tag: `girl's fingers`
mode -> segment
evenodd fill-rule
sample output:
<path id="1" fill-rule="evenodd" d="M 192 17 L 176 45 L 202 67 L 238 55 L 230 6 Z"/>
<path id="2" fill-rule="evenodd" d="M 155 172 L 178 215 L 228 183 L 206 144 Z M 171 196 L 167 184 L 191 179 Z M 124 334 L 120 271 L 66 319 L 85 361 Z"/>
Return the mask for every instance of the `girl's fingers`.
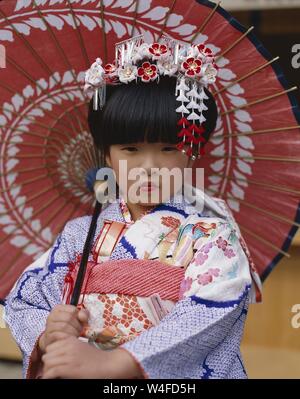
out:
<path id="1" fill-rule="evenodd" d="M 65 332 L 55 331 L 56 332 L 49 333 L 47 345 L 49 345 L 54 342 L 61 340 L 63 340 L 69 337 L 70 335 Z"/>
<path id="2" fill-rule="evenodd" d="M 49 354 L 50 352 L 53 353 L 59 353 L 63 354 L 67 352 L 67 346 L 68 338 L 63 339 L 58 341 L 53 342 L 46 347 L 46 351 L 45 355 Z"/>
<path id="3" fill-rule="evenodd" d="M 56 305 L 53 309 L 52 312 L 65 312 L 73 314 L 77 314 L 78 312 L 78 308 L 76 306 L 63 304 L 58 304 L 60 305 Z"/>
<path id="4" fill-rule="evenodd" d="M 89 312 L 87 310 L 83 309 L 81 309 L 78 313 L 77 317 L 80 322 L 80 323 L 85 324 L 88 322 L 89 316 Z"/>
<path id="5" fill-rule="evenodd" d="M 45 354 L 42 356 L 42 360 L 46 365 L 46 367 L 54 366 L 56 364 L 66 364 L 67 362 L 67 355 L 68 355 L 64 349 L 64 348 L 59 347 L 61 348 L 56 348 L 49 350 L 47 350 Z M 50 344 L 49 347 L 50 349 Z"/>
<path id="6" fill-rule="evenodd" d="M 77 328 L 74 327 L 73 324 L 69 324 L 65 322 L 54 322 L 56 323 L 52 323 L 47 330 L 47 332 L 49 336 L 54 333 L 65 333 L 65 334 L 77 337 L 80 336 L 82 328 L 82 327 L 79 323 Z"/>
<path id="7" fill-rule="evenodd" d="M 48 369 L 43 372 L 42 379 L 53 379 L 57 378 L 64 377 L 66 366 L 61 366 L 55 366 Z"/>
<path id="8" fill-rule="evenodd" d="M 55 315 L 50 315 L 48 320 L 47 320 L 49 328 L 52 324 L 59 322 L 63 322 L 67 324 L 73 325 L 75 329 L 81 330 L 82 328 L 80 321 L 78 319 L 78 310 L 76 313 L 68 312 L 56 312 Z"/>

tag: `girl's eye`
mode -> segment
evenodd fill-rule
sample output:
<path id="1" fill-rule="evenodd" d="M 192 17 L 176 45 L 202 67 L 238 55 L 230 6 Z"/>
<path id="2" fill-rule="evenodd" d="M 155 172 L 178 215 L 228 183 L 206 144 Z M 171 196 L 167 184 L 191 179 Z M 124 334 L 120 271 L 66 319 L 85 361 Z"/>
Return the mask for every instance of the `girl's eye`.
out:
<path id="1" fill-rule="evenodd" d="M 178 149 L 175 147 L 163 147 L 162 150 L 165 151 L 173 151 Z"/>
<path id="2" fill-rule="evenodd" d="M 139 150 L 135 147 L 126 147 L 122 148 L 122 150 L 127 150 L 125 151 L 133 152 Z"/>

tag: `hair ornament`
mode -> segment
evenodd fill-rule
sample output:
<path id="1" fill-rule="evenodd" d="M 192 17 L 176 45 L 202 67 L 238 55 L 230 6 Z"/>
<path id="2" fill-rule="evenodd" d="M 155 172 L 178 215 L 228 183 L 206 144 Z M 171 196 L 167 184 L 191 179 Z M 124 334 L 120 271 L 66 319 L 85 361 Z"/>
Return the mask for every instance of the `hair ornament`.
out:
<path id="1" fill-rule="evenodd" d="M 101 58 L 97 59 L 86 72 L 84 91 L 93 94 L 93 110 L 102 109 L 106 101 L 106 85 L 114 85 L 127 84 L 133 81 L 147 83 L 153 81 L 159 82 L 159 76 L 173 76 L 177 78 L 175 92 L 176 100 L 179 104 L 175 111 L 181 115 L 178 125 L 181 129 L 177 136 L 183 140 L 176 145 L 178 149 L 194 160 L 204 155 L 203 145 L 206 141 L 202 135 L 205 131 L 203 124 L 206 120 L 203 114 L 207 109 L 204 102 L 208 98 L 204 89 L 216 81 L 218 70 L 212 50 L 203 44 L 197 45 L 180 42 L 165 36 L 162 37 L 159 43 L 145 43 L 142 34 L 128 40 L 115 44 L 115 60 L 111 63 L 103 65 Z"/>

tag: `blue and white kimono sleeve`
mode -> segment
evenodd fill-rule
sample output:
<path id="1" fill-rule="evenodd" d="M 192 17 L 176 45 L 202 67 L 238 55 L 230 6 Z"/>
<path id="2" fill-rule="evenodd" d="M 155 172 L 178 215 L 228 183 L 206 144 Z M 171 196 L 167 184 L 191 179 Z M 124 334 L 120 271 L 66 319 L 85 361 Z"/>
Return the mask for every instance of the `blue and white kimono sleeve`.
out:
<path id="1" fill-rule="evenodd" d="M 142 333 L 134 339 L 120 346 L 129 352 L 139 365 L 144 377 L 149 378 L 170 379 L 247 378 L 240 352 L 240 347 L 249 301 L 249 293 L 251 286 L 251 277 L 248 259 L 239 241 L 238 234 L 232 225 L 226 221 L 219 221 L 213 233 L 208 236 L 198 238 L 194 243 L 194 256 L 185 271 L 184 281 L 182 281 L 180 298 L 171 311 L 163 318 L 159 324 Z"/>
<path id="2" fill-rule="evenodd" d="M 68 262 L 74 259 L 77 253 L 83 249 L 78 246 L 84 244 L 76 237 L 82 237 L 82 234 L 86 234 L 84 227 L 88 223 L 82 223 L 90 216 L 82 218 L 74 219 L 66 224 L 64 229 L 57 237 L 54 244 L 48 253 L 48 257 L 46 263 L 41 258 L 35 262 L 35 268 L 29 267 L 22 275 L 6 299 L 5 304 L 5 320 L 9 328 L 23 355 L 23 377 L 28 377 L 28 373 L 34 376 L 36 373 L 29 369 L 37 360 L 37 343 L 38 339 L 45 328 L 47 318 L 52 308 L 62 302 L 62 294 L 64 282 L 64 278 L 68 270 Z"/>

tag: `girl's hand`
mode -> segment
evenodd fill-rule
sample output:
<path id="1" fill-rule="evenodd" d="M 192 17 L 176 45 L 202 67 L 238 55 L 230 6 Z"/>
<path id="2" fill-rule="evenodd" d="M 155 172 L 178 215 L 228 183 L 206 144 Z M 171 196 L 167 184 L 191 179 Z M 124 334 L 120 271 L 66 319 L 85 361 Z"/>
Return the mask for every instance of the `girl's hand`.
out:
<path id="1" fill-rule="evenodd" d="M 109 372 L 109 367 L 108 360 L 109 355 L 107 352 L 92 346 L 85 342 L 79 340 L 73 336 L 69 336 L 69 337 L 53 343 L 47 346 L 46 353 L 41 357 L 44 364 L 42 379 L 67 378 L 73 378 L 77 379 L 82 378 L 104 378 Z"/>
<path id="2" fill-rule="evenodd" d="M 41 357 L 44 364 L 42 379 L 67 378 L 79 379 L 82 378 L 89 379 L 93 378 L 102 379 L 107 378 L 112 379 L 119 378 L 123 379 L 142 378 L 141 371 L 136 362 L 128 352 L 120 348 L 117 348 L 110 351 L 104 351 L 78 339 L 73 336 L 69 336 L 68 338 L 60 340 L 47 346 L 46 353 Z"/>
<path id="3" fill-rule="evenodd" d="M 39 340 L 39 348 L 44 354 L 48 346 L 55 342 L 66 338 L 71 336 L 74 337 L 80 337 L 83 327 L 88 321 L 88 311 L 84 309 L 80 310 L 74 306 L 70 305 L 57 305 L 50 313 L 47 319 L 46 328 Z"/>

